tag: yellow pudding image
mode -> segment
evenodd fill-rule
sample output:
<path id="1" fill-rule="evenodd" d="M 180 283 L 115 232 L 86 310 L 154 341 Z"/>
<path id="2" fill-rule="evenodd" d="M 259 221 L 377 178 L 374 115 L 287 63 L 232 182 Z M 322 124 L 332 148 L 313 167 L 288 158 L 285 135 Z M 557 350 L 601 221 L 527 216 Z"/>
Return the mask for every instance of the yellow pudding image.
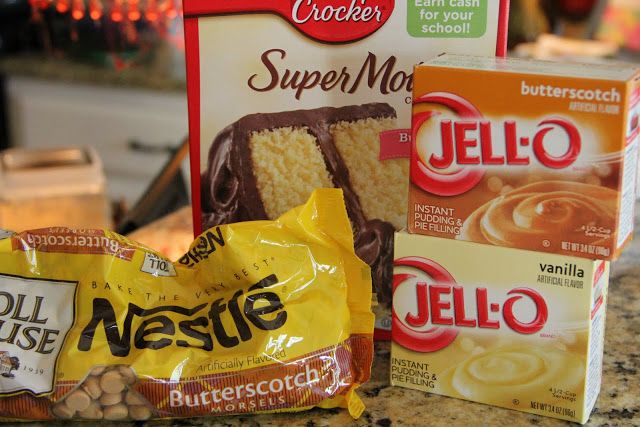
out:
<path id="1" fill-rule="evenodd" d="M 453 397 L 489 403 L 505 407 L 517 407 L 523 398 L 532 401 L 548 401 L 552 394 L 551 389 L 561 383 L 566 392 L 576 394 L 580 393 L 584 384 L 585 361 L 580 357 L 567 351 L 554 347 L 537 347 L 519 345 L 498 348 L 474 355 L 445 371 L 439 378 L 442 392 Z"/>

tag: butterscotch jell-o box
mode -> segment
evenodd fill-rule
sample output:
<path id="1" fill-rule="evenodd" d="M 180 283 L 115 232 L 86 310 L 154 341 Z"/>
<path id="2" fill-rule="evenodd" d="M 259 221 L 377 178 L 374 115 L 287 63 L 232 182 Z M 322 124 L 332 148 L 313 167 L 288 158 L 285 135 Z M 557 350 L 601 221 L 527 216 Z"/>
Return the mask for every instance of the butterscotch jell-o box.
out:
<path id="1" fill-rule="evenodd" d="M 455 55 L 446 54 L 416 67 L 414 75 L 413 140 L 410 167 L 411 182 L 409 191 L 408 228 L 410 232 L 487 244 L 563 254 L 594 259 L 615 259 L 632 235 L 638 150 L 639 74 L 635 67 L 619 65 L 578 64 Z"/>

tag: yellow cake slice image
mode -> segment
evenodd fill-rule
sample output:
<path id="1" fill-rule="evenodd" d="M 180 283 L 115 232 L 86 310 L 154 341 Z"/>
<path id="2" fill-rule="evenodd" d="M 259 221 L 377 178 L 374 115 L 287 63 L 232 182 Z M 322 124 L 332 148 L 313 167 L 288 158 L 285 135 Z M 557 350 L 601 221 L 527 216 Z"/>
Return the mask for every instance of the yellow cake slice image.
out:
<path id="1" fill-rule="evenodd" d="M 338 187 L 343 189 L 348 212 L 354 229 L 354 239 L 358 255 L 372 267 L 374 287 L 381 303 L 390 305 L 393 249 L 393 232 L 406 227 L 408 160 L 403 158 L 380 160 L 380 133 L 397 129 L 396 111 L 386 103 L 367 104 L 247 115 L 223 129 L 214 139 L 209 152 L 207 167 L 201 178 L 201 195 L 203 228 L 230 222 L 276 218 L 293 207 L 303 204 L 315 188 Z"/>

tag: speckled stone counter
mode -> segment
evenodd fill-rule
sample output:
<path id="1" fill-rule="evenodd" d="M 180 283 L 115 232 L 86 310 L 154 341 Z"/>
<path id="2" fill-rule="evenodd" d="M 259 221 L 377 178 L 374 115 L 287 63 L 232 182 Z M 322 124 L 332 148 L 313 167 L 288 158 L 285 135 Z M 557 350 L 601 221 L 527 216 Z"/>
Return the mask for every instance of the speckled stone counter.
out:
<path id="1" fill-rule="evenodd" d="M 37 55 L 20 55 L 0 59 L 0 72 L 12 76 L 17 76 L 72 83 L 112 86 L 122 88 L 135 88 L 164 91 L 179 92 L 186 92 L 186 80 L 171 76 L 166 67 L 150 66 L 140 66 L 128 68 L 120 71 L 105 67 L 77 62 L 65 59 L 59 59 Z"/>
<path id="2" fill-rule="evenodd" d="M 549 426 L 578 425 L 567 422 L 465 401 L 390 386 L 388 380 L 390 343 L 377 343 L 375 349 L 376 353 L 371 380 L 359 390 L 367 409 L 360 419 L 353 421 L 345 410 L 314 410 L 290 414 L 267 414 L 263 415 L 157 421 L 135 424 L 149 426 L 304 426 L 308 427 L 323 426 L 435 426 Z M 636 239 L 626 250 L 621 258 L 612 265 L 606 332 L 606 338 L 602 387 L 595 409 L 587 426 L 640 426 L 640 316 L 640 233 L 636 233 Z M 33 425 L 63 425 L 62 423 L 32 424 Z M 128 425 L 106 423 L 102 426 Z M 76 423 L 76 427 L 90 424 Z"/>
<path id="3" fill-rule="evenodd" d="M 353 422 L 345 411 L 328 411 L 318 410 L 290 415 L 263 415 L 252 417 L 228 417 L 203 421 L 196 420 L 176 421 L 173 425 L 203 425 L 212 426 L 220 424 L 234 426 L 339 426 L 343 425 L 374 426 L 406 425 L 427 426 L 549 426 L 578 425 L 572 423 L 445 397 L 389 386 L 388 376 L 389 366 L 389 343 L 377 344 L 372 380 L 361 389 L 360 393 L 367 407 L 366 411 L 359 420 Z M 637 314 L 640 310 L 640 235 L 612 267 L 608 307 L 603 379 L 601 392 L 588 426 L 640 426 L 640 318 Z"/>

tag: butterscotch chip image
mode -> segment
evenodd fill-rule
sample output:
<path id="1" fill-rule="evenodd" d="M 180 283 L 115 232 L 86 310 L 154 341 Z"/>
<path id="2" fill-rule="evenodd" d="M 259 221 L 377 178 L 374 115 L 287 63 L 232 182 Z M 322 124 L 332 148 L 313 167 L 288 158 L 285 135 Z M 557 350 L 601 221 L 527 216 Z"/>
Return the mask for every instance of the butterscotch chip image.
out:
<path id="1" fill-rule="evenodd" d="M 102 390 L 106 393 L 119 393 L 125 388 L 126 384 L 125 380 L 122 376 L 119 371 L 113 370 L 104 373 L 100 380 L 100 386 Z"/>
<path id="2" fill-rule="evenodd" d="M 144 399 L 138 394 L 131 391 L 127 391 L 125 399 L 125 403 L 130 406 L 135 405 L 143 405 L 146 403 Z"/>
<path id="3" fill-rule="evenodd" d="M 82 386 L 83 390 L 94 400 L 100 398 L 103 392 L 100 386 L 98 377 L 92 375 L 85 380 Z"/>
<path id="4" fill-rule="evenodd" d="M 129 388 L 135 384 L 137 380 L 136 374 L 130 367 L 123 365 L 116 365 L 112 366 L 102 366 L 91 369 L 87 377 L 64 397 L 54 404 L 51 409 L 53 415 L 60 419 L 74 419 L 97 420 L 101 419 L 114 420 L 123 420 L 127 419 L 144 420 L 151 418 L 154 412 L 145 398 L 134 390 Z"/>
<path id="5" fill-rule="evenodd" d="M 305 201 L 314 188 L 339 187 L 343 189 L 348 212 L 353 226 L 357 254 L 372 267 L 373 285 L 379 301 L 387 307 L 391 300 L 391 279 L 393 243 L 393 232 L 406 226 L 408 163 L 405 159 L 379 159 L 381 132 L 397 129 L 396 111 L 389 105 L 381 102 L 335 108 L 331 107 L 248 115 L 229 125 L 217 135 L 210 148 L 207 171 L 202 175 L 202 220 L 204 229 L 226 223 L 248 220 L 273 219 Z"/>
<path id="6" fill-rule="evenodd" d="M 97 376 L 101 374 L 105 371 L 106 367 L 104 366 L 99 366 L 92 368 L 92 369 L 90 373 L 92 375 Z"/>
<path id="7" fill-rule="evenodd" d="M 68 407 L 76 411 L 82 411 L 88 408 L 91 402 L 89 395 L 82 390 L 78 389 L 71 393 L 66 399 L 66 403 Z"/>
<path id="8" fill-rule="evenodd" d="M 129 417 L 135 420 L 146 420 L 150 418 L 152 414 L 149 408 L 145 406 L 139 405 L 129 406 Z"/>
<path id="9" fill-rule="evenodd" d="M 72 409 L 68 406 L 67 406 L 65 402 L 59 402 L 52 407 L 52 412 L 54 416 L 60 419 L 71 419 L 76 414 L 76 410 Z"/>
<path id="10" fill-rule="evenodd" d="M 108 406 L 116 404 L 122 402 L 122 393 L 103 393 L 100 398 L 99 401 L 101 405 Z"/>
<path id="11" fill-rule="evenodd" d="M 136 379 L 137 379 L 135 374 L 132 369 L 126 366 L 120 366 L 118 370 L 118 371 L 122 377 L 125 383 L 125 384 L 130 385 L 134 383 L 135 383 Z"/>
<path id="12" fill-rule="evenodd" d="M 129 411 L 126 405 L 121 403 L 115 405 L 104 407 L 104 419 L 109 420 L 123 420 L 127 418 L 129 414 Z"/>
<path id="13" fill-rule="evenodd" d="M 84 410 L 77 413 L 80 418 L 92 420 L 103 419 L 103 414 L 102 407 L 96 401 L 92 401 L 88 407 Z"/>

